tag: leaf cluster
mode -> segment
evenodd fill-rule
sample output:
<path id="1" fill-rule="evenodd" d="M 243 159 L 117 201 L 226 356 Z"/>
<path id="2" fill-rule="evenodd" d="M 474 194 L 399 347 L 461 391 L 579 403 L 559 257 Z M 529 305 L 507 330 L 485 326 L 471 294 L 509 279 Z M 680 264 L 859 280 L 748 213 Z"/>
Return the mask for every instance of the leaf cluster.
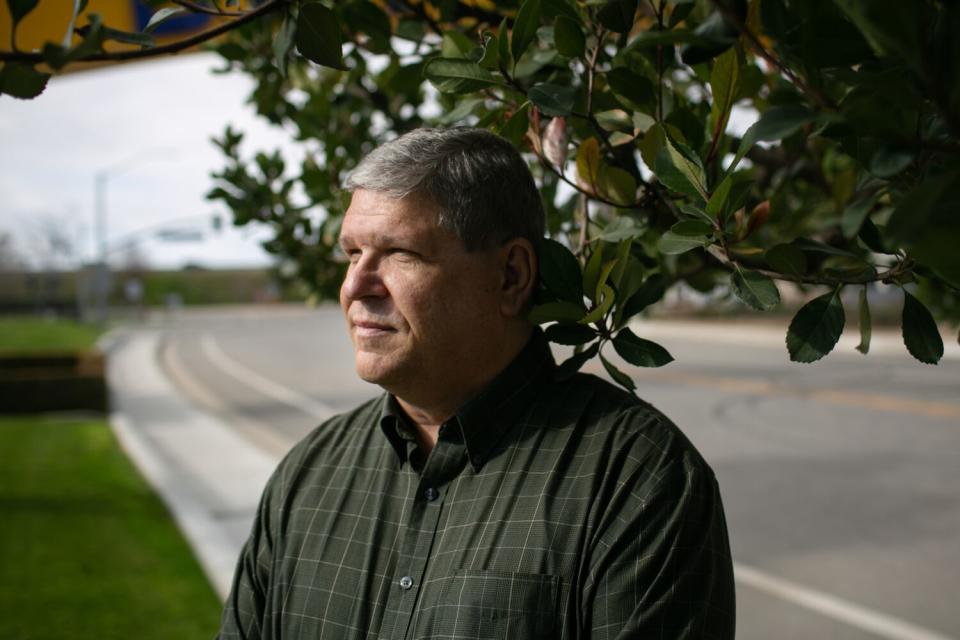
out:
<path id="1" fill-rule="evenodd" d="M 746 307 L 766 312 L 778 307 L 785 286 L 812 292 L 786 332 L 788 353 L 794 361 L 813 362 L 833 350 L 846 321 L 840 293 L 849 286 L 859 289 L 860 351 L 868 352 L 872 323 L 867 292 L 879 282 L 903 287 L 902 324 L 906 349 L 920 361 L 934 363 L 942 356 L 942 339 L 927 305 L 943 315 L 957 317 L 960 294 L 960 201 L 960 38 L 960 3 L 943 1 L 880 3 L 857 0 L 551 0 L 369 3 L 275 0 L 238 14 L 228 40 L 213 45 L 225 60 L 223 71 L 241 70 L 257 82 L 250 99 L 259 114 L 303 143 L 307 158 L 297 167 L 286 166 L 278 153 L 243 155 L 239 135 L 229 129 L 218 142 L 227 160 L 209 196 L 232 209 L 236 224 L 267 224 L 276 236 L 267 244 L 319 297 L 334 296 L 340 273 L 335 239 L 345 197 L 339 185 L 357 160 L 383 141 L 419 125 L 488 127 L 514 143 L 529 160 L 542 193 L 550 235 L 541 252 L 543 283 L 531 316 L 558 343 L 576 347 L 563 369 L 569 373 L 597 354 L 613 378 L 630 389 L 633 383 L 601 351 L 609 344 L 626 363 L 658 367 L 671 359 L 664 349 L 635 335 L 629 323 L 679 282 L 700 291 L 730 296 Z M 29 97 L 43 88 L 39 74 L 100 54 L 102 41 L 117 35 L 91 20 L 75 47 L 33 59 L 9 55 L 0 75 L 0 92 Z M 176 2 L 157 11 L 155 22 L 189 7 Z M 23 16 L 32 3 L 7 0 Z M 219 2 L 189 3 L 223 11 Z M 744 114 L 756 121 L 744 130 Z"/>

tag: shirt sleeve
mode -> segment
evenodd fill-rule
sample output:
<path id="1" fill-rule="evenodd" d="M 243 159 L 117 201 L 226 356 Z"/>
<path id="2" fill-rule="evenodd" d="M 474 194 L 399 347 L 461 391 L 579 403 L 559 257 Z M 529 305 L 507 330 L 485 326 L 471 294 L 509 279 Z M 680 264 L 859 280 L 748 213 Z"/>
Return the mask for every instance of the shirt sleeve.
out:
<path id="1" fill-rule="evenodd" d="M 242 548 L 235 572 L 230 592 L 222 615 L 220 630 L 215 638 L 225 640 L 258 640 L 262 638 L 275 535 L 273 529 L 274 494 L 279 483 L 279 473 L 275 473 L 268 482 L 260 500 L 250 535 Z"/>
<path id="2" fill-rule="evenodd" d="M 611 513 L 591 556 L 589 577 L 584 589 L 583 616 L 591 639 L 641 639 L 671 640 L 702 639 L 733 640 L 735 630 L 735 597 L 732 563 L 724 514 L 717 483 L 711 470 L 695 452 L 687 451 L 670 461 L 654 465 L 644 465 L 621 485 L 622 489 L 611 505 Z"/>

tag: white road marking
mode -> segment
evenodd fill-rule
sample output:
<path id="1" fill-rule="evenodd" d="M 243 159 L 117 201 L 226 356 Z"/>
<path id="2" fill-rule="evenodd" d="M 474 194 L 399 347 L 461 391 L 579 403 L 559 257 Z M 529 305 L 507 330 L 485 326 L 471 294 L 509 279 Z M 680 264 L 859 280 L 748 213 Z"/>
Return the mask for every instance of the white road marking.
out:
<path id="1" fill-rule="evenodd" d="M 762 591 L 786 601 L 878 636 L 892 640 L 955 640 L 957 639 L 918 626 L 900 619 L 867 608 L 823 592 L 817 591 L 739 563 L 734 563 L 735 580 L 742 585 Z"/>
<path id="2" fill-rule="evenodd" d="M 294 407 L 320 421 L 325 420 L 335 415 L 336 411 L 325 404 L 282 385 L 245 366 L 229 356 L 222 350 L 212 335 L 206 334 L 201 337 L 201 349 L 210 362 L 227 374 L 242 383 L 283 403 Z"/>
<path id="3" fill-rule="evenodd" d="M 734 563 L 735 579 L 739 584 L 762 591 L 780 599 L 851 626 L 890 640 L 958 640 L 953 638 L 883 613 L 878 612 L 835 596 L 806 587 L 740 563 Z M 323 420 L 333 415 L 334 411 L 322 403 L 281 385 L 248 368 L 225 354 L 210 334 L 201 337 L 201 349 L 210 361 L 227 374 L 247 385 L 319 419 Z"/>

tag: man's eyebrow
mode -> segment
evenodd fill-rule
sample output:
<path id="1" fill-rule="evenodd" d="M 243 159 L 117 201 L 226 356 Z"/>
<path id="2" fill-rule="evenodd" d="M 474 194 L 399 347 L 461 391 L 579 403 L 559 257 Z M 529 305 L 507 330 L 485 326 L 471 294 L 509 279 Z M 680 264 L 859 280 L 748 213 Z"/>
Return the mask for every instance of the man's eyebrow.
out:
<path id="1" fill-rule="evenodd" d="M 414 238 L 402 235 L 397 235 L 386 233 L 380 233 L 373 236 L 373 246 L 380 247 L 389 247 L 398 245 L 405 246 L 409 246 L 416 243 Z M 345 244 L 357 244 L 352 235 L 346 234 L 340 234 L 338 241 L 341 246 Z"/>

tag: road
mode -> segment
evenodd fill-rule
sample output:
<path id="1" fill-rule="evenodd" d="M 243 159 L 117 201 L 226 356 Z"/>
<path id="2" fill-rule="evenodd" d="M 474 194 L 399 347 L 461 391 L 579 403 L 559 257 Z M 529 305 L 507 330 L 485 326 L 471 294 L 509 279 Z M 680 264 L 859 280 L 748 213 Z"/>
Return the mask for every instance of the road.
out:
<path id="1" fill-rule="evenodd" d="M 818 364 L 790 364 L 783 343 L 784 327 L 660 322 L 641 325 L 636 331 L 665 345 L 677 360 L 659 371 L 626 368 L 638 382 L 640 395 L 660 408 L 687 433 L 716 471 L 725 503 L 737 573 L 739 639 L 858 639 L 938 640 L 960 637 L 960 356 L 954 343 L 940 367 L 923 366 L 906 355 L 896 336 L 877 335 L 875 353 L 865 357 L 852 350 L 853 339 L 846 336 L 836 351 Z M 350 408 L 380 391 L 353 375 L 351 348 L 338 309 L 328 306 L 311 311 L 288 307 L 277 309 L 214 310 L 184 314 L 164 320 L 163 364 L 182 392 L 203 409 L 213 412 L 276 457 L 327 415 Z"/>

